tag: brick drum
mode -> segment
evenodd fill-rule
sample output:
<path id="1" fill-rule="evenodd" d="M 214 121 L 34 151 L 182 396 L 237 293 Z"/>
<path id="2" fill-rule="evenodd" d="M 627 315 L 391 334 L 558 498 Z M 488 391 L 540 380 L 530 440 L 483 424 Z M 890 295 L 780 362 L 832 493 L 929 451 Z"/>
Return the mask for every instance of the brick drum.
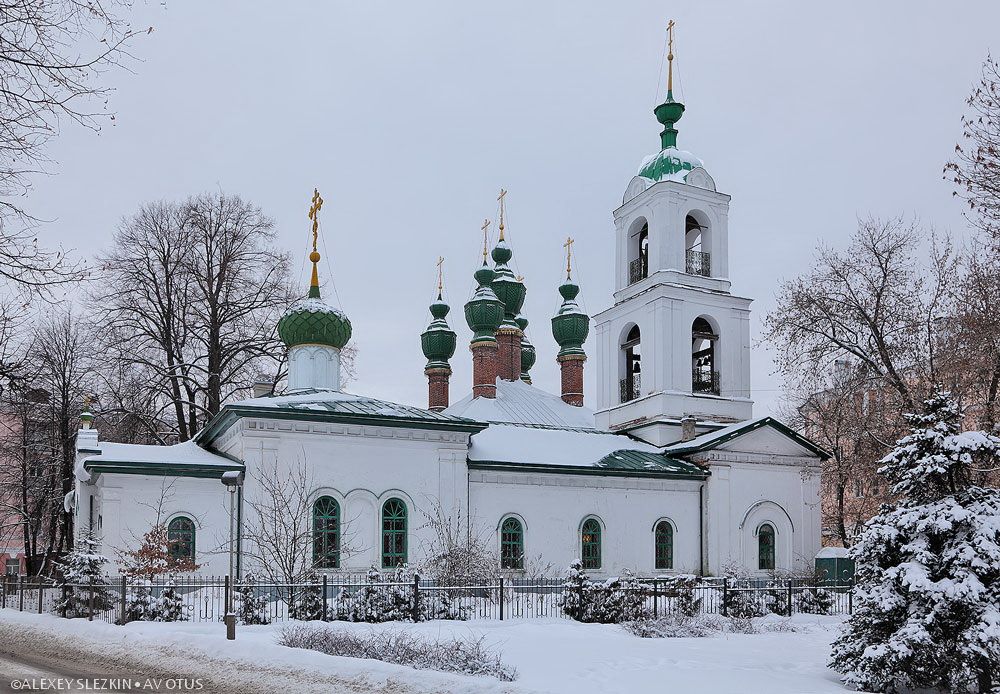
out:
<path id="1" fill-rule="evenodd" d="M 432 411 L 441 411 L 445 409 L 449 406 L 449 380 L 452 372 L 450 368 L 429 368 L 424 370 L 428 378 L 428 408 Z"/>
<path id="2" fill-rule="evenodd" d="M 583 379 L 584 363 L 586 359 L 586 355 L 567 355 L 557 358 L 561 371 L 561 396 L 563 401 L 574 406 L 582 407 L 584 403 L 583 388 Z"/>
<path id="3" fill-rule="evenodd" d="M 498 330 L 496 334 L 498 345 L 498 364 L 497 377 L 509 381 L 519 380 L 521 371 L 521 338 L 523 333 L 519 330 Z"/>
<path id="4" fill-rule="evenodd" d="M 473 397 L 479 397 L 496 398 L 496 381 L 498 369 L 498 344 L 494 341 L 473 343 L 470 347 L 473 360 Z"/>

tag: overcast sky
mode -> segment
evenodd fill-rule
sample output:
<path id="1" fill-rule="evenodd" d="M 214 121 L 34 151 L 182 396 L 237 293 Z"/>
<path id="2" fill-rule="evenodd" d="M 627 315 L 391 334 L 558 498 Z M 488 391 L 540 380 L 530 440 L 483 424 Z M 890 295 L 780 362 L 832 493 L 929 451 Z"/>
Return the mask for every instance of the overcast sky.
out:
<path id="1" fill-rule="evenodd" d="M 470 390 L 469 331 L 461 315 L 480 254 L 480 223 L 495 214 L 498 188 L 508 189 L 508 231 L 516 266 L 529 288 L 525 311 L 538 355 L 535 384 L 558 393 L 558 373 L 549 321 L 558 306 L 564 238 L 574 236 L 582 303 L 591 316 L 611 303 L 615 235 L 611 216 L 642 157 L 659 149 L 658 126 L 650 110 L 662 98 L 664 27 L 670 17 L 677 21 L 676 52 L 685 117 L 679 122 L 679 145 L 701 157 L 722 192 L 730 193 L 730 267 L 734 293 L 753 298 L 755 349 L 752 379 L 757 415 L 773 411 L 781 392 L 772 361 L 756 337 L 780 280 L 804 270 L 817 243 L 842 244 L 861 215 L 916 215 L 924 224 L 964 234 L 962 210 L 940 172 L 960 135 L 960 116 L 987 52 L 996 49 L 1000 4 L 737 2 L 424 2 L 149 2 L 136 9 L 135 26 L 155 28 L 135 44 L 134 74 L 110 74 L 116 122 L 98 134 L 68 126 L 51 147 L 56 175 L 37 180 L 29 202 L 32 212 L 53 220 L 39 234 L 47 245 L 63 244 L 85 257 L 108 246 L 118 221 L 144 202 L 221 189 L 254 201 L 276 220 L 281 245 L 294 253 L 305 291 L 309 232 L 306 210 L 313 187 L 322 191 L 326 294 L 349 314 L 360 354 L 355 392 L 426 406 L 426 386 L 418 336 L 428 322 L 438 255 L 444 255 L 452 327 L 460 334 L 451 391 L 453 403 Z M 594 358 L 587 365 L 587 400 L 593 405 Z"/>

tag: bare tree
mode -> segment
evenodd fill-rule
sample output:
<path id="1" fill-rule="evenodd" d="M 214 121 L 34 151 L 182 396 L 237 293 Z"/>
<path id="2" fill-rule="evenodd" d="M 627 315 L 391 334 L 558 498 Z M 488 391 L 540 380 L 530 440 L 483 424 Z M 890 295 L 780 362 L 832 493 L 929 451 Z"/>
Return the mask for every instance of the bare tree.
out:
<path id="1" fill-rule="evenodd" d="M 282 378 L 283 348 L 276 334 L 276 322 L 294 295 L 290 285 L 288 256 L 273 247 L 273 222 L 257 207 L 235 196 L 220 193 L 197 196 L 183 203 L 150 203 L 122 223 L 115 236 L 114 249 L 101 258 L 102 277 L 92 293 L 104 331 L 104 350 L 116 359 L 152 377 L 148 386 L 156 392 L 159 405 L 139 414 L 156 427 L 169 418 L 178 441 L 189 440 L 234 394 L 247 393 L 262 372 Z"/>
<path id="2" fill-rule="evenodd" d="M 424 527 L 430 530 L 429 539 L 424 542 L 423 553 L 425 558 L 423 569 L 436 578 L 454 582 L 471 581 L 486 583 L 496 578 L 500 571 L 500 561 L 492 532 L 474 521 L 468 514 L 463 514 L 461 509 L 445 509 L 437 497 L 427 497 L 428 509 L 422 511 L 425 520 Z"/>
<path id="3" fill-rule="evenodd" d="M 765 320 L 765 337 L 776 348 L 778 366 L 790 381 L 809 381 L 832 368 L 837 361 L 847 359 L 865 368 L 871 379 L 877 379 L 896 394 L 902 408 L 912 408 L 922 392 L 936 377 L 936 358 L 943 307 L 954 266 L 948 246 L 941 247 L 924 263 L 917 256 L 921 241 L 929 238 L 914 225 L 897 218 L 888 220 L 863 219 L 847 248 L 840 252 L 822 246 L 810 271 L 781 285 L 777 298 L 777 308 Z"/>
<path id="4" fill-rule="evenodd" d="M 246 497 L 247 512 L 243 527 L 244 555 L 254 561 L 257 570 L 273 582 L 289 584 L 299 582 L 316 567 L 313 551 L 315 537 L 312 520 L 316 486 L 307 465 L 300 461 L 295 467 L 286 471 L 276 463 L 266 464 L 249 472 L 248 485 L 255 487 L 253 494 Z M 349 557 L 362 550 L 354 529 L 355 524 L 353 519 L 340 518 L 336 563 L 341 564 Z"/>

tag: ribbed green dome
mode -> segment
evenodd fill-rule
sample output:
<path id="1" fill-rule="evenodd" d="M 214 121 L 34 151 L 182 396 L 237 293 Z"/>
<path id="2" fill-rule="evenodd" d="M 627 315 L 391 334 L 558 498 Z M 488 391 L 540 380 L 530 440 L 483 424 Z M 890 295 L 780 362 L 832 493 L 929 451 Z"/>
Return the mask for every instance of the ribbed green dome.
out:
<path id="1" fill-rule="evenodd" d="M 508 265 L 513 253 L 503 240 L 499 240 L 492 252 L 492 257 L 495 263 L 495 277 L 492 282 L 491 287 L 498 298 L 504 303 L 505 311 L 504 327 L 513 329 L 517 326 L 513 318 L 518 315 L 524 304 L 526 293 L 526 288 L 523 283 L 518 280 Z"/>
<path id="2" fill-rule="evenodd" d="M 558 290 L 564 299 L 558 313 L 551 319 L 553 336 L 560 347 L 559 356 L 563 356 L 571 354 L 584 354 L 582 346 L 589 333 L 589 318 L 580 308 L 576 300 L 580 287 L 568 279 Z"/>
<path id="3" fill-rule="evenodd" d="M 479 285 L 471 300 L 465 304 L 465 316 L 469 326 L 474 332 L 472 342 L 495 342 L 494 334 L 504 317 L 505 307 L 503 302 L 499 300 L 490 286 L 496 274 L 485 263 L 473 274 Z"/>
<path id="4" fill-rule="evenodd" d="M 529 372 L 535 363 L 536 359 L 536 352 L 534 347 L 530 342 L 525 332 L 529 321 L 524 316 L 518 316 L 515 321 L 518 326 L 524 334 L 521 340 L 521 351 L 520 366 L 521 370 L 520 379 L 527 383 L 531 382 Z"/>
<path id="5" fill-rule="evenodd" d="M 638 175 L 655 181 L 672 180 L 684 182 L 688 172 L 694 168 L 703 167 L 702 161 L 689 152 L 677 148 L 677 131 L 674 125 L 683 115 L 685 108 L 683 104 L 674 100 L 672 95 L 669 91 L 665 102 L 654 108 L 656 119 L 665 127 L 661 133 L 661 151 L 645 158 L 640 164 Z"/>
<path id="6" fill-rule="evenodd" d="M 456 348 L 456 333 L 450 329 L 445 319 L 451 308 L 439 296 L 437 301 L 430 306 L 430 311 L 433 317 L 432 321 L 421 335 L 421 346 L 424 356 L 429 360 L 425 368 L 449 368 L 448 360 L 454 355 Z"/>
<path id="7" fill-rule="evenodd" d="M 310 293 L 315 295 L 298 301 L 290 307 L 278 322 L 278 335 L 288 348 L 305 344 L 322 344 L 341 349 L 349 342 L 352 332 L 352 327 L 348 318 L 340 311 L 322 302 L 319 297 L 318 290 Z"/>

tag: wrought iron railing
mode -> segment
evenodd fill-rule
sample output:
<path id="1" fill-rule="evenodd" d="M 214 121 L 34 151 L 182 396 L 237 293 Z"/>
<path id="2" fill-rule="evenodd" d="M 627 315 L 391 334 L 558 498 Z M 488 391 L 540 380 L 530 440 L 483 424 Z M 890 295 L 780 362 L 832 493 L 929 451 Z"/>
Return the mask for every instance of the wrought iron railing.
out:
<path id="1" fill-rule="evenodd" d="M 686 273 L 689 274 L 703 276 L 707 277 L 711 276 L 711 256 L 709 253 L 692 250 L 686 250 Z"/>
<path id="2" fill-rule="evenodd" d="M 640 395 L 640 390 L 641 382 L 639 373 L 634 373 L 627 377 L 620 380 L 620 402 L 625 403 L 637 399 Z"/>
<path id="3" fill-rule="evenodd" d="M 720 375 L 718 371 L 709 371 L 702 369 L 694 369 L 692 377 L 692 391 L 696 393 L 708 393 L 720 395 Z"/>
<path id="4" fill-rule="evenodd" d="M 648 276 L 648 265 L 647 258 L 643 257 L 630 261 L 629 268 L 629 284 L 633 284 L 640 281 Z"/>

